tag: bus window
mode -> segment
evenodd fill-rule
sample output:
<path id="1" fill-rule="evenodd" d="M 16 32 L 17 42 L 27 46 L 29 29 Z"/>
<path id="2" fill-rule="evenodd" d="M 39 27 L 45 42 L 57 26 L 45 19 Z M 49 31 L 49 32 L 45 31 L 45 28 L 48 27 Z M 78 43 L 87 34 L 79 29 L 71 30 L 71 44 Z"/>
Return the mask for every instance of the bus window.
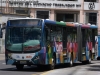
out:
<path id="1" fill-rule="evenodd" d="M 56 41 L 61 42 L 62 42 L 62 27 L 56 27 Z"/>
<path id="2" fill-rule="evenodd" d="M 51 26 L 50 30 L 51 28 L 50 33 L 50 38 L 51 36 L 50 41 L 53 42 L 54 40 L 55 35 L 56 37 L 56 26 Z"/>
<path id="3" fill-rule="evenodd" d="M 67 37 L 66 39 L 67 35 L 67 30 L 65 26 L 63 29 L 63 48 L 66 48 L 67 44 L 66 41 L 67 43 Z"/>
<path id="4" fill-rule="evenodd" d="M 67 42 L 75 42 L 76 41 L 77 29 L 73 27 L 67 27 Z"/>
<path id="5" fill-rule="evenodd" d="M 92 33 L 91 29 L 82 29 L 82 47 L 84 47 L 85 49 L 85 47 L 87 43 L 87 42 L 91 42 L 92 40 Z"/>
<path id="6" fill-rule="evenodd" d="M 67 35 L 66 39 L 67 37 L 67 42 L 69 42 L 71 38 L 70 37 L 71 32 L 70 27 L 67 27 Z"/>
<path id="7" fill-rule="evenodd" d="M 95 36 L 97 36 L 97 29 L 92 29 L 92 36 L 91 34 L 92 38 L 93 48 L 95 45 Z"/>
<path id="8" fill-rule="evenodd" d="M 90 42 L 92 37 L 91 36 L 91 29 L 86 29 L 85 33 L 86 39 L 84 40 L 86 40 L 85 44 L 88 42 Z"/>
<path id="9" fill-rule="evenodd" d="M 62 42 L 62 28 L 60 27 L 55 26 L 51 26 L 51 41 Z"/>
<path id="10" fill-rule="evenodd" d="M 82 47 L 85 47 L 86 41 L 86 33 L 87 33 L 85 29 L 82 29 Z"/>
<path id="11" fill-rule="evenodd" d="M 77 34 L 77 29 L 75 28 L 73 28 L 73 37 L 72 41 L 75 42 L 77 42 L 77 36 L 76 38 Z"/>
<path id="12" fill-rule="evenodd" d="M 88 39 L 89 37 L 89 42 L 90 42 L 94 41 L 92 39 L 92 29 L 89 29 L 88 32 L 89 36 Z"/>
<path id="13" fill-rule="evenodd" d="M 50 35 L 49 37 L 50 33 L 50 25 L 46 25 L 45 28 L 45 29 L 46 41 L 50 41 Z"/>

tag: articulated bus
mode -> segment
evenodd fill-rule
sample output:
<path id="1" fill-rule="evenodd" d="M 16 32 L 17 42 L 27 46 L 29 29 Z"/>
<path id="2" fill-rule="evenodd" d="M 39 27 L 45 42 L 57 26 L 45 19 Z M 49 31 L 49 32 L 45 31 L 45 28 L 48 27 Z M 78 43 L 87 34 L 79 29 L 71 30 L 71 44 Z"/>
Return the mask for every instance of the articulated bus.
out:
<path id="1" fill-rule="evenodd" d="M 97 45 L 96 43 L 97 55 L 97 60 L 100 60 L 100 35 L 97 35 L 99 36 L 95 38 Z"/>
<path id="2" fill-rule="evenodd" d="M 20 70 L 24 68 L 24 65 L 36 65 L 39 67 L 45 65 L 43 66 L 48 66 L 49 69 L 54 69 L 55 65 L 63 63 L 68 63 L 70 67 L 74 65 L 72 64 L 78 61 L 79 61 L 83 63 L 90 63 L 93 58 L 94 60 L 96 55 L 95 51 L 96 53 L 94 46 L 95 48 L 95 36 L 97 36 L 97 26 L 93 25 L 75 24 L 70 23 L 53 21 L 45 19 L 24 18 L 12 19 L 7 21 L 6 31 L 5 38 L 5 60 L 7 65 L 15 65 L 18 70 Z M 2 30 L 0 33 L 1 34 L 2 34 Z M 1 37 L 2 39 L 2 35 L 0 35 Z"/>

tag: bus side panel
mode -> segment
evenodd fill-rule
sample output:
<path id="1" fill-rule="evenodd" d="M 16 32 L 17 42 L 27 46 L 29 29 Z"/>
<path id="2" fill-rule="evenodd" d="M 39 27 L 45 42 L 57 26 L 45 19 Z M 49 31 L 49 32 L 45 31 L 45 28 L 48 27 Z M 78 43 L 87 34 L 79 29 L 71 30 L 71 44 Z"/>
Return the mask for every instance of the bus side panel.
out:
<path id="1" fill-rule="evenodd" d="M 82 42 L 81 40 L 82 46 L 82 54 L 81 52 L 82 56 L 82 62 L 85 61 L 89 60 L 89 56 L 90 48 L 92 48 L 91 45 L 91 43 L 89 39 L 90 39 L 90 35 L 88 29 L 83 29 L 85 28 L 81 29 L 82 33 Z"/>
<path id="2" fill-rule="evenodd" d="M 100 36 L 98 36 L 98 58 L 96 59 L 100 60 Z"/>
<path id="3" fill-rule="evenodd" d="M 46 34 L 47 37 L 49 37 L 48 39 L 46 39 L 46 47 L 47 47 L 47 50 L 46 51 L 48 52 L 46 53 L 46 64 L 52 64 L 52 57 L 55 56 L 56 64 L 65 63 L 65 62 L 67 63 L 68 62 L 67 59 L 62 55 L 65 54 L 66 52 L 65 50 L 63 50 L 63 41 L 62 41 L 62 33 L 64 33 L 62 32 L 62 27 L 53 26 L 51 25 L 51 27 L 49 27 L 49 25 L 47 25 L 49 28 L 48 30 L 46 30 L 46 33 L 48 33 L 48 34 Z M 49 29 L 52 29 L 52 31 L 50 30 Z M 58 32 L 58 29 L 60 32 Z M 67 39 L 67 37 L 65 37 Z M 66 42 L 67 43 L 67 41 Z M 60 29 L 60 30 L 59 29 Z M 61 32 L 61 33 L 60 33 Z M 65 35 L 65 34 L 64 34 Z M 67 35 L 67 34 L 66 35 Z M 50 39 L 49 38 L 50 38 Z M 65 51 L 65 52 L 64 52 Z M 66 54 L 67 55 L 67 54 Z"/>
<path id="4" fill-rule="evenodd" d="M 91 33 L 92 37 L 92 41 L 91 39 L 92 43 L 92 47 L 91 52 L 92 53 L 91 56 L 92 60 L 97 59 L 98 53 L 98 35 L 97 37 L 98 33 L 97 35 L 97 29 L 92 29 L 92 35 Z"/>
<path id="5" fill-rule="evenodd" d="M 48 43 L 46 49 L 46 55 L 45 59 L 46 57 L 45 64 L 47 65 L 48 64 L 52 64 L 52 60 L 53 52 L 53 48 L 50 43 Z"/>
<path id="6" fill-rule="evenodd" d="M 52 64 L 52 57 L 55 56 L 56 60 L 56 64 L 64 63 L 63 58 L 63 53 L 62 49 L 63 51 L 62 47 L 63 49 L 62 44 L 63 46 L 62 42 L 58 42 L 54 41 L 51 43 L 48 42 L 47 44 L 46 55 L 46 61 L 45 59 L 47 65 L 48 64 Z"/>
<path id="7" fill-rule="evenodd" d="M 81 61 L 82 55 L 82 38 L 81 31 L 81 27 L 79 27 L 81 26 L 77 27 L 77 37 L 78 49 L 78 61 Z"/>
<path id="8" fill-rule="evenodd" d="M 52 59 L 53 55 L 55 55 L 56 58 L 56 42 L 54 39 L 55 37 L 56 36 L 52 37 L 51 36 L 51 25 L 45 25 L 49 28 L 45 29 L 47 28 L 44 28 L 44 36 L 43 36 L 45 39 L 44 38 L 45 42 L 44 40 L 45 44 L 44 44 L 46 48 L 45 62 L 46 65 L 51 64 L 52 64 Z M 51 42 L 51 37 L 52 39 L 52 40 Z M 55 54 L 54 54 L 54 53 L 55 53 Z"/>
<path id="9" fill-rule="evenodd" d="M 78 48 L 78 44 L 77 44 L 77 28 L 72 28 L 73 30 L 71 30 L 72 32 L 71 32 L 71 35 L 68 35 L 67 38 L 69 37 L 69 39 L 67 40 L 67 51 L 69 52 L 69 55 L 73 54 L 73 63 L 75 63 L 77 61 L 77 57 L 78 57 L 78 51 L 77 48 Z M 70 59 L 71 56 L 68 59 Z M 70 60 L 67 61 L 70 62 Z M 69 36 L 70 36 L 70 37 Z"/>
<path id="10" fill-rule="evenodd" d="M 95 36 L 95 57 L 97 60 L 98 54 L 98 36 Z"/>

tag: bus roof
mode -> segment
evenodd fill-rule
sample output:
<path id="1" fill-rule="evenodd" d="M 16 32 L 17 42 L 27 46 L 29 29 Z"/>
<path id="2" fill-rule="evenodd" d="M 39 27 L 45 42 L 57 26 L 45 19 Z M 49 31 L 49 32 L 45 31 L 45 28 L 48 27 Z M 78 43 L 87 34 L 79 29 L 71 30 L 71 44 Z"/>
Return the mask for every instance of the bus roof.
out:
<path id="1" fill-rule="evenodd" d="M 61 22 L 49 20 L 45 20 L 43 21 L 47 24 L 57 25 L 62 26 L 67 26 L 76 27 L 80 25 L 76 24 L 69 23 L 63 22 Z"/>
<path id="2" fill-rule="evenodd" d="M 65 22 L 60 22 L 49 20 L 45 20 L 45 23 L 48 24 L 56 25 L 67 26 L 76 27 L 80 25 L 82 28 L 98 28 L 98 26 L 96 25 L 90 25 L 79 23 L 80 24 L 75 23 Z"/>
<path id="3" fill-rule="evenodd" d="M 27 17 L 25 18 L 11 18 L 8 20 L 14 20 L 27 19 L 33 19 L 44 20 L 45 23 L 48 24 L 56 25 L 61 26 L 65 26 L 76 27 L 80 25 L 82 28 L 98 28 L 98 26 L 96 25 L 89 25 L 80 23 L 76 23 L 72 22 L 73 23 L 69 22 L 62 22 L 54 21 L 47 19 L 35 18 L 31 18 Z"/>
<path id="4" fill-rule="evenodd" d="M 80 26 L 83 28 L 98 28 L 98 26 L 96 25 L 84 25 L 84 24 Z"/>
<path id="5" fill-rule="evenodd" d="M 27 19 L 37 19 L 42 20 L 39 18 L 31 18 L 27 17 L 25 18 L 10 18 L 7 20 L 16 20 Z"/>

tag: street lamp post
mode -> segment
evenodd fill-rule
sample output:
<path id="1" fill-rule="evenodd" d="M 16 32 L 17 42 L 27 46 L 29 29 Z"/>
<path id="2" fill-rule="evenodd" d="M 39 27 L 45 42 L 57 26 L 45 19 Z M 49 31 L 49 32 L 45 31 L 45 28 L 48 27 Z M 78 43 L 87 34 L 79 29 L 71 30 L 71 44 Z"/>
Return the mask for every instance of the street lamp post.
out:
<path id="1" fill-rule="evenodd" d="M 1 15 L 2 13 L 2 0 L 1 1 Z"/>

